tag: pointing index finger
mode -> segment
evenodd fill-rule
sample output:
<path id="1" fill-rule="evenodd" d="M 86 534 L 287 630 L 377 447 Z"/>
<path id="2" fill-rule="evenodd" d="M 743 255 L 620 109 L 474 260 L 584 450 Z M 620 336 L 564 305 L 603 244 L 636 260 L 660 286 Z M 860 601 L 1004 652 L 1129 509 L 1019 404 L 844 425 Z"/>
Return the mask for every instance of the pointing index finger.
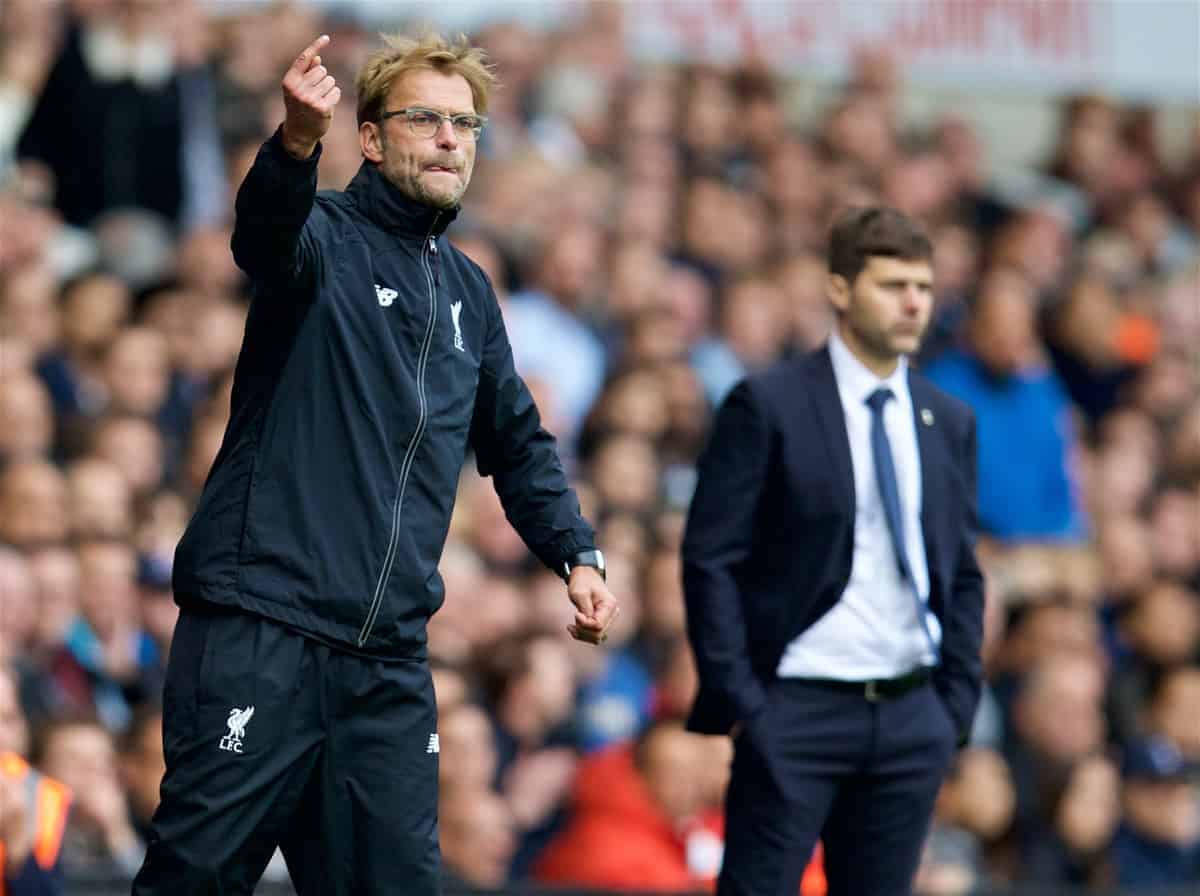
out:
<path id="1" fill-rule="evenodd" d="M 316 54 L 330 42 L 330 37 L 324 34 L 320 36 L 304 50 L 302 51 L 293 64 L 292 68 L 302 75 L 306 72 Z"/>

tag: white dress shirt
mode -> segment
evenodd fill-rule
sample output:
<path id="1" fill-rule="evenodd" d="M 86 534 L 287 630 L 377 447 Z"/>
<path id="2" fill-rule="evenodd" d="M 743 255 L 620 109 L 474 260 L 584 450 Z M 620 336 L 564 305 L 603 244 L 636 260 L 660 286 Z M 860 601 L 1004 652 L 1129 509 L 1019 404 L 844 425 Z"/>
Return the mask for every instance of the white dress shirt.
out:
<path id="1" fill-rule="evenodd" d="M 852 565 L 849 581 L 837 604 L 787 646 L 776 671 L 780 677 L 808 677 L 860 681 L 895 677 L 936 661 L 920 622 L 910 584 L 901 577 L 877 481 L 871 447 L 871 411 L 865 401 L 878 388 L 889 388 L 896 397 L 884 405 L 883 418 L 895 466 L 910 565 L 922 603 L 927 605 L 929 580 L 920 515 L 922 497 L 920 457 L 906 362 L 902 357 L 894 373 L 882 381 L 851 353 L 834 328 L 830 338 L 830 353 L 849 438 L 856 499 Z M 927 627 L 935 645 L 940 643 L 941 630 L 936 616 L 926 608 Z"/>

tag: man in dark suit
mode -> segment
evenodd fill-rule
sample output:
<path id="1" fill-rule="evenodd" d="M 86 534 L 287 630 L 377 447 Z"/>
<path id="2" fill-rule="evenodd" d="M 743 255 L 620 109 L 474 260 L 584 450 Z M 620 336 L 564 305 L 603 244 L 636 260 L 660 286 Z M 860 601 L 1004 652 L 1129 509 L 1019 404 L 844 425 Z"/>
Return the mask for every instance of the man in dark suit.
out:
<path id="1" fill-rule="evenodd" d="M 701 686 L 688 723 L 694 731 L 734 736 L 735 756 L 726 807 L 727 842 L 719 896 L 793 896 L 816 839 L 822 839 L 831 896 L 908 894 L 940 783 L 971 725 L 980 689 L 983 580 L 974 556 L 976 445 L 971 411 L 907 368 L 906 357 L 918 349 L 932 305 L 932 247 L 924 233 L 891 208 L 852 210 L 835 225 L 830 243 L 830 296 L 838 318 L 828 344 L 811 355 L 789 360 L 739 383 L 721 406 L 701 465 L 683 547 L 689 636 L 696 656 Z"/>

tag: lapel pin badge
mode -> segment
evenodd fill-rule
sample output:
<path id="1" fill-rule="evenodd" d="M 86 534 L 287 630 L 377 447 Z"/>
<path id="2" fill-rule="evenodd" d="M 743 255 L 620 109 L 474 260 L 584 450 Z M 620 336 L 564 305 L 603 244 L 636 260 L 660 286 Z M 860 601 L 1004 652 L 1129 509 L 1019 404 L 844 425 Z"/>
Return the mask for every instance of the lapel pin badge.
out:
<path id="1" fill-rule="evenodd" d="M 934 422 L 934 416 L 931 410 L 924 408 L 921 411 L 921 421 L 927 426 L 932 426 Z"/>

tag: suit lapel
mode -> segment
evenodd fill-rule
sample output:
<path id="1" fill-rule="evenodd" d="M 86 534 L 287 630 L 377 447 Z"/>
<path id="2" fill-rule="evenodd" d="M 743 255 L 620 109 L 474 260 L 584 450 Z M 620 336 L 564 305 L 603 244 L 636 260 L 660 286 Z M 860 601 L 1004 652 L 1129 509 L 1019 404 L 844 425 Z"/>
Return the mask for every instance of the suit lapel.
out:
<path id="1" fill-rule="evenodd" d="M 824 437 L 832 475 L 838 481 L 838 488 L 848 508 L 853 512 L 856 500 L 851 453 L 844 413 L 827 344 L 823 349 L 811 357 L 810 374 L 815 387 L 810 392 L 817 414 L 817 418 Z"/>
<path id="2" fill-rule="evenodd" d="M 931 508 L 940 507 L 942 482 L 941 478 L 931 473 L 936 469 L 946 469 L 943 439 L 931 407 L 931 393 L 925 382 L 910 371 L 909 376 L 909 386 L 920 460 L 921 492 L 922 498 L 920 516 L 928 566 L 932 575 L 935 540 L 931 517 Z"/>

